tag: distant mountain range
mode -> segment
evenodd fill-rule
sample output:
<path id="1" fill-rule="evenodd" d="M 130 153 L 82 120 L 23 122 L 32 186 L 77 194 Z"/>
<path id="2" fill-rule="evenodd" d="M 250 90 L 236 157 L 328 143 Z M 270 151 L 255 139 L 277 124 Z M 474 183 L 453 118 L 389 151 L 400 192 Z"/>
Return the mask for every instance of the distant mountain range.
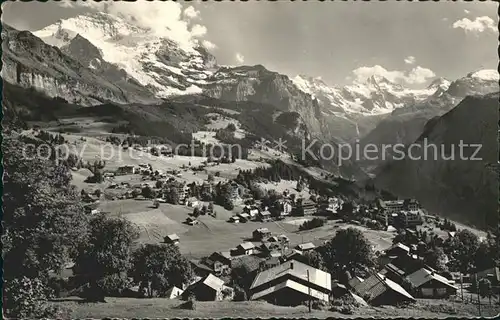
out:
<path id="1" fill-rule="evenodd" d="M 483 228 L 498 225 L 498 182 L 499 172 L 497 163 L 498 159 L 497 127 L 499 98 L 498 92 L 485 96 L 467 97 L 454 108 L 443 115 L 428 122 L 420 136 L 415 139 L 411 153 L 412 159 L 407 157 L 403 160 L 391 161 L 380 168 L 375 177 L 375 184 L 401 197 L 416 197 L 430 212 L 437 213 Z M 460 143 L 474 146 L 464 147 L 461 160 Z M 436 145 L 437 149 L 430 147 L 426 149 L 424 145 Z M 476 145 L 482 145 L 478 151 Z"/>

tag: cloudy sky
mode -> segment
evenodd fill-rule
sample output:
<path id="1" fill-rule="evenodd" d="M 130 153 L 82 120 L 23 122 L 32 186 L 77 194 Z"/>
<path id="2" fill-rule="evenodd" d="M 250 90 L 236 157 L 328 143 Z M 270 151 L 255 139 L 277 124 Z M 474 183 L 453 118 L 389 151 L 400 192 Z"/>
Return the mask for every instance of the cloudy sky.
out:
<path id="1" fill-rule="evenodd" d="M 447 2 L 319 2 L 315 1 L 303 2 L 211 2 L 190 1 L 180 3 L 155 1 L 147 2 L 140 0 L 132 4 L 93 4 L 91 9 L 64 0 L 59 2 L 45 3 L 2 3 L 3 21 L 19 29 L 37 30 L 53 23 L 58 20 L 84 13 L 90 10 L 106 10 L 110 13 L 119 14 L 133 21 L 180 40 L 189 38 L 201 41 L 213 52 L 220 64 L 231 65 L 246 64 L 250 65 L 261 64 L 270 69 L 292 76 L 299 74 L 320 77 L 328 83 L 341 85 L 376 74 L 414 86 L 424 86 L 434 77 L 444 77 L 452 80 L 463 76 L 472 71 L 485 68 L 496 69 L 498 64 L 497 43 L 497 4 L 492 2 L 485 3 Z"/>

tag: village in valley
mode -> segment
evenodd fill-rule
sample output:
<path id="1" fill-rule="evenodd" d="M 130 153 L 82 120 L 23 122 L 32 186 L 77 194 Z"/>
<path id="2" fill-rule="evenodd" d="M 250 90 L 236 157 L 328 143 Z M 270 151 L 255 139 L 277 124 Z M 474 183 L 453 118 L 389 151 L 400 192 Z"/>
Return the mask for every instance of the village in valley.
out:
<path id="1" fill-rule="evenodd" d="M 113 296 L 136 299 L 153 298 L 170 299 L 169 308 L 189 301 L 188 311 L 196 305 L 211 302 L 239 304 L 244 301 L 263 301 L 271 305 L 309 312 L 332 312 L 349 315 L 369 312 L 390 315 L 395 310 L 435 315 L 453 312 L 473 315 L 482 307 L 482 314 L 494 313 L 498 308 L 499 268 L 492 266 L 487 257 L 477 263 L 474 254 L 479 250 L 489 255 L 490 244 L 494 249 L 495 236 L 428 214 L 416 199 L 355 201 L 341 194 L 336 195 L 319 184 L 313 175 L 282 160 L 214 159 L 176 155 L 163 146 L 135 147 L 123 143 L 113 144 L 114 158 L 103 160 L 96 153 L 97 145 L 109 144 L 110 137 L 103 139 L 60 133 L 53 140 L 62 140 L 76 147 L 82 157 L 73 161 L 72 174 L 87 215 L 124 219 L 137 228 L 138 235 L 133 242 L 132 247 L 165 246 L 181 255 L 189 272 L 181 277 L 185 281 L 169 282 L 167 288 L 155 285 L 152 279 L 137 282 L 130 278 L 130 285 Z M 63 272 L 65 281 L 73 284 L 80 276 L 73 263 L 69 262 Z M 35 130 L 27 133 L 40 137 L 51 133 Z M 73 288 L 62 295 L 76 295 L 79 288 Z M 62 298 L 54 304 L 68 304 Z M 317 177 L 328 177 L 322 171 Z M 463 263 L 452 259 L 465 259 Z"/>
<path id="2" fill-rule="evenodd" d="M 437 5 L 341 1 L 224 1 L 3 1 L 2 6 L 2 205 L 3 317 L 10 319 L 81 319 L 378 318 L 436 318 L 498 317 L 500 313 L 500 255 L 498 125 L 499 80 L 497 46 L 497 11 L 494 2 L 450 2 Z"/>

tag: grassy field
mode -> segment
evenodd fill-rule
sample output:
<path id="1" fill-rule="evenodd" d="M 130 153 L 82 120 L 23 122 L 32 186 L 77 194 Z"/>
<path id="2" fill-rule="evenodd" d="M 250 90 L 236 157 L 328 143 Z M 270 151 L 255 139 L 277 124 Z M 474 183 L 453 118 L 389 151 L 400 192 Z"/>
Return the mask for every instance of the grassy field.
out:
<path id="1" fill-rule="evenodd" d="M 290 307 L 277 306 L 260 301 L 232 302 L 223 301 L 215 302 L 195 302 L 196 310 L 189 310 L 178 308 L 184 301 L 157 298 L 149 299 L 121 298 L 113 298 L 107 297 L 105 303 L 86 303 L 77 298 L 63 299 L 52 303 L 68 311 L 68 316 L 72 318 L 197 318 L 214 318 L 231 317 L 254 318 L 322 318 L 332 317 L 341 318 L 357 318 L 361 317 L 386 318 L 399 318 L 403 317 L 424 318 L 446 318 L 452 316 L 470 317 L 479 315 L 474 305 L 462 305 L 444 300 L 420 300 L 415 304 L 405 309 L 388 306 L 380 307 L 367 307 L 353 308 L 353 315 L 346 315 L 338 312 L 313 310 L 310 314 L 306 306 Z M 498 314 L 498 307 L 483 306 L 484 310 L 481 316 L 493 316 Z"/>
<path id="2" fill-rule="evenodd" d="M 339 229 L 353 227 L 361 229 L 372 244 L 376 250 L 384 250 L 392 244 L 393 233 L 381 231 L 370 230 L 361 226 L 354 226 L 338 221 L 328 221 L 326 225 L 310 230 L 298 231 L 299 225 L 309 218 L 289 217 L 282 221 L 270 222 L 251 222 L 235 224 L 227 222 L 230 217 L 243 208 L 238 207 L 233 211 L 228 211 L 218 205 L 214 206 L 217 217 L 203 216 L 198 217 L 200 224 L 191 226 L 184 223 L 186 219 L 193 209 L 182 205 L 174 205 L 162 203 L 158 209 L 153 209 L 151 200 L 128 200 L 102 201 L 100 207 L 103 212 L 107 212 L 112 216 L 125 218 L 137 225 L 140 230 L 139 243 L 160 243 L 166 235 L 174 233 L 178 234 L 180 238 L 180 248 L 182 253 L 191 258 L 198 258 L 209 255 L 216 251 L 227 251 L 246 241 L 251 241 L 252 233 L 257 228 L 266 227 L 275 235 L 284 234 L 288 236 L 292 246 L 307 242 L 313 242 L 317 245 L 332 238 Z M 259 241 L 254 243 L 259 246 Z"/>

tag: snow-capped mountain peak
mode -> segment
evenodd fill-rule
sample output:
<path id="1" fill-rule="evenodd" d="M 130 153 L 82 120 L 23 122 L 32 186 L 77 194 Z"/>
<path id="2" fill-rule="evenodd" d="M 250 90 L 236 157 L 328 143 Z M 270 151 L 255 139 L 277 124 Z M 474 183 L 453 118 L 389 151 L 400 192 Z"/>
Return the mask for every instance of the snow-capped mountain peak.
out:
<path id="1" fill-rule="evenodd" d="M 325 113 L 330 113 L 335 115 L 346 114 L 371 115 L 391 113 L 394 109 L 423 100 L 434 94 L 439 90 L 445 91 L 449 85 L 449 81 L 442 79 L 437 79 L 435 83 L 427 88 L 423 89 L 415 89 L 407 88 L 384 77 L 379 75 L 373 75 L 363 81 L 356 80 L 351 84 L 341 87 L 327 85 L 321 78 L 316 78 L 300 75 L 292 79 L 297 86 L 303 91 L 318 99 Z"/>
<path id="2" fill-rule="evenodd" d="M 499 70 L 489 69 L 482 69 L 484 70 L 479 70 L 472 73 L 468 74 L 468 77 L 475 78 L 482 80 L 493 81 L 497 80 L 496 81 L 500 80 L 500 75 L 498 71 Z"/>
<path id="3" fill-rule="evenodd" d="M 104 13 L 91 13 L 62 20 L 33 33 L 47 43 L 61 48 L 68 45 L 73 38 L 79 34 L 100 50 L 103 60 L 124 70 L 132 78 L 142 85 L 148 87 L 159 97 L 165 97 L 178 94 L 201 93 L 201 86 L 212 73 L 211 68 L 215 66 L 215 58 L 197 43 L 193 42 L 188 46 L 160 36 L 145 28 L 137 26 L 119 17 Z"/>

